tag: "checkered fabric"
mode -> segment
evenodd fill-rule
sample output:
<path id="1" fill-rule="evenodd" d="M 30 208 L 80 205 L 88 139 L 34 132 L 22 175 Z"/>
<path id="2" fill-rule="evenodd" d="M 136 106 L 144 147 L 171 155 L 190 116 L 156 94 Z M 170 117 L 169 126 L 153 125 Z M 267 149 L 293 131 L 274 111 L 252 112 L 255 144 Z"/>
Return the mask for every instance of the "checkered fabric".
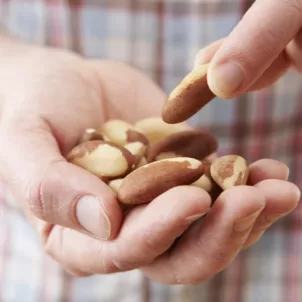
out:
<path id="1" fill-rule="evenodd" d="M 9 302 L 141 302 L 302 302 L 302 209 L 301 205 L 290 215 L 272 226 L 257 244 L 240 254 L 227 269 L 199 286 L 167 286 L 148 281 L 137 271 L 107 276 L 96 276 L 85 278 L 73 278 L 64 273 L 58 265 L 43 253 L 38 238 L 22 215 L 11 206 L 11 197 L 3 186 L 1 190 L 0 217 L 0 301 Z M 227 35 L 237 23 L 253 1 L 235 0 L 51 0 L 0 0 L 0 20 L 10 32 L 29 42 L 70 49 L 92 58 L 106 58 L 125 62 L 143 71 L 153 79 L 168 93 L 192 67 L 194 57 L 199 49 Z M 193 126 L 210 130 L 219 140 L 221 153 L 240 153 L 250 161 L 265 157 L 275 158 L 288 164 L 291 170 L 290 180 L 302 187 L 302 81 L 294 72 L 290 72 L 274 86 L 258 92 L 248 94 L 231 101 L 216 99 L 189 121 Z"/>

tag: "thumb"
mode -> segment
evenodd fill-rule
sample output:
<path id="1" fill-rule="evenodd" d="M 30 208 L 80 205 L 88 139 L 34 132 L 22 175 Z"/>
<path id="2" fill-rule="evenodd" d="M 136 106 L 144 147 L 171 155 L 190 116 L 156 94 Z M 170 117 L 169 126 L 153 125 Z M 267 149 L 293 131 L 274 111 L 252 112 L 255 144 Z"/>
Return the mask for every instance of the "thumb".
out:
<path id="1" fill-rule="evenodd" d="M 42 122 L 34 122 L 35 124 L 27 128 L 18 126 L 14 123 L 2 124 L 0 134 L 1 149 L 0 154 L 0 175 L 8 185 L 13 195 L 27 212 L 51 224 L 56 224 L 80 231 L 93 237 L 105 240 L 114 238 L 119 230 L 122 220 L 122 212 L 112 190 L 95 176 L 76 166 L 67 162 L 61 154 L 57 143 L 48 125 Z"/>
<path id="2" fill-rule="evenodd" d="M 247 91 L 254 84 L 286 47 L 298 32 L 302 24 L 301 11 L 302 13 L 302 2 L 294 0 L 263 0 L 256 1 L 237 26 L 229 36 L 225 40 L 214 56 L 210 64 L 208 74 L 208 80 L 210 89 L 218 96 L 222 98 L 232 98 Z"/>

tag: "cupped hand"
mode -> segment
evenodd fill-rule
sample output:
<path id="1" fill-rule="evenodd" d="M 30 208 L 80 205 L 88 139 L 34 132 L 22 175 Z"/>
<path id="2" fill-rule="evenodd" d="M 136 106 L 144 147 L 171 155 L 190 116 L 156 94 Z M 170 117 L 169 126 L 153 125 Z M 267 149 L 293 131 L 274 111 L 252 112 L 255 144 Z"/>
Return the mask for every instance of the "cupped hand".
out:
<path id="1" fill-rule="evenodd" d="M 254 243 L 271 224 L 294 209 L 299 199 L 299 189 L 287 181 L 288 171 L 286 166 L 274 160 L 265 159 L 252 164 L 248 186 L 237 187 L 224 192 L 211 208 L 211 201 L 208 193 L 199 188 L 183 186 L 172 189 L 158 197 L 149 204 L 137 207 L 124 215 L 112 191 L 96 177 L 84 170 L 67 162 L 64 157 L 76 143 L 86 128 L 97 128 L 109 118 L 119 118 L 133 122 L 137 119 L 159 114 L 165 96 L 162 91 L 138 71 L 119 63 L 84 59 L 68 52 L 51 49 L 43 49 L 23 46 L 10 57 L 0 60 L 1 95 L 0 154 L 0 174 L 41 237 L 45 251 L 70 272 L 77 275 L 104 274 L 141 268 L 144 273 L 152 279 L 165 283 L 177 283 L 188 284 L 201 282 L 226 267 L 235 257 L 240 250 Z"/>
<path id="2" fill-rule="evenodd" d="M 9 50 L 4 57 L 0 55 L 0 77 L 1 81 L 0 96 L 1 115 L 0 134 L 1 149 L 0 154 L 0 176 L 9 186 L 15 198 L 26 212 L 50 223 L 78 230 L 104 240 L 115 237 L 120 227 L 123 217 L 122 212 L 111 190 L 95 176 L 65 160 L 66 154 L 78 143 L 80 135 L 88 128 L 99 128 L 107 119 L 120 118 L 133 122 L 139 118 L 160 114 L 160 107 L 165 96 L 159 88 L 139 72 L 122 64 L 107 61 L 87 60 L 66 51 L 53 49 L 43 49 L 13 42 L 11 46 L 13 55 L 9 56 Z"/>
<path id="3" fill-rule="evenodd" d="M 210 63 L 208 73 L 208 85 L 215 95 L 225 99 L 236 97 L 248 91 L 257 90 L 270 86 L 274 83 L 291 67 L 301 72 L 302 70 L 302 0 L 256 0 L 239 23 L 227 37 L 213 43 L 200 51 L 196 58 L 196 64 Z"/>

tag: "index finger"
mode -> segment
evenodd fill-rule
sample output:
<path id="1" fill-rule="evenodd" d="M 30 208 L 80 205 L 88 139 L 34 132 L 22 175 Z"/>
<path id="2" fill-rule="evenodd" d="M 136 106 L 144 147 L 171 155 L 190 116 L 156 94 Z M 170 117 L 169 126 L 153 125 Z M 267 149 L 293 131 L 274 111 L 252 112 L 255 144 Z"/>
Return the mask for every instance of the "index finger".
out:
<path id="1" fill-rule="evenodd" d="M 272 63 L 298 32 L 302 24 L 302 2 L 295 0 L 262 0 L 256 2 L 244 16 L 240 22 L 223 43 L 211 61 L 208 72 L 209 88 L 218 96 L 224 98 L 232 98 L 248 90 L 253 84 Z"/>

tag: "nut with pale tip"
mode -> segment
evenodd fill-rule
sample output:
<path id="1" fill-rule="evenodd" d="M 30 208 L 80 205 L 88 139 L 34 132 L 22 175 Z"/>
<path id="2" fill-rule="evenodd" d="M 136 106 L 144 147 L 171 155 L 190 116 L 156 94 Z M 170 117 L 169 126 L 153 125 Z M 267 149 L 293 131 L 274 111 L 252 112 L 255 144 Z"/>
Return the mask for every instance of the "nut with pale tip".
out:
<path id="1" fill-rule="evenodd" d="M 161 194 L 174 187 L 182 185 L 188 185 L 196 181 L 204 172 L 203 163 L 193 158 L 181 157 L 178 158 L 166 159 L 159 161 L 150 163 L 135 170 L 126 176 L 122 182 L 118 190 L 117 195 L 120 202 L 126 204 L 137 204 L 148 203 Z"/>
<path id="2" fill-rule="evenodd" d="M 110 142 L 98 141 L 88 141 L 78 145 L 71 150 L 67 156 L 68 161 L 85 169 L 105 181 L 125 176 L 131 170 L 132 166 L 135 162 L 135 157 L 126 149 L 115 144 Z"/>
<path id="3" fill-rule="evenodd" d="M 210 172 L 213 179 L 224 191 L 232 187 L 242 185 L 246 185 L 248 180 L 249 172 L 249 166 L 247 160 L 240 156 L 236 155 L 226 155 L 216 159 L 212 162 Z"/>
<path id="4" fill-rule="evenodd" d="M 148 146 L 149 142 L 146 136 L 132 125 L 122 120 L 114 119 L 115 120 L 110 120 L 106 122 L 103 126 L 100 132 L 112 142 L 118 145 L 123 146 L 129 143 L 134 142 L 140 142 Z"/>
<path id="5" fill-rule="evenodd" d="M 150 117 L 139 120 L 134 124 L 135 128 L 142 132 L 148 139 L 150 143 L 153 143 L 160 140 L 173 133 L 184 131 L 190 129 L 189 126 L 183 123 L 173 124 L 169 124 L 163 121 L 162 118 L 158 117 Z"/>

